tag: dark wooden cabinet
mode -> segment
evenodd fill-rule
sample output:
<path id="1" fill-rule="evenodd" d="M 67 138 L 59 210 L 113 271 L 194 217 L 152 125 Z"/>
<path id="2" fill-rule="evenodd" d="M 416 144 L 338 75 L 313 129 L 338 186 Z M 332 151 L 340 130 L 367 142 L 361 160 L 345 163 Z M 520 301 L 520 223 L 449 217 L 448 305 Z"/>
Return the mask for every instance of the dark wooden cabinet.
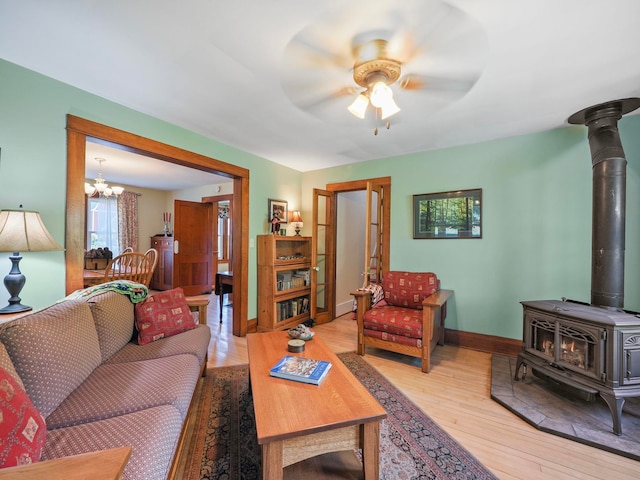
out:
<path id="1" fill-rule="evenodd" d="M 151 237 L 150 246 L 158 251 L 158 262 L 149 287 L 153 290 L 168 290 L 173 288 L 173 237 L 156 236 Z"/>

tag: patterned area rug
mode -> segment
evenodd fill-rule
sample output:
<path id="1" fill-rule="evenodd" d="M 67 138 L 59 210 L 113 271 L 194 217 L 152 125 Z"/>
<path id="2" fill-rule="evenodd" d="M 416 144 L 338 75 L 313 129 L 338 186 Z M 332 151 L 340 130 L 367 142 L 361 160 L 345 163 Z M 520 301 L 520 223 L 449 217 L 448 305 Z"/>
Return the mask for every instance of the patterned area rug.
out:
<path id="1" fill-rule="evenodd" d="M 347 353 L 337 355 L 390 414 L 382 423 L 380 445 L 380 478 L 385 479 L 493 479 L 497 478 L 486 469 L 467 451 L 454 440 L 363 359 L 354 353 Z M 189 480 L 214 479 L 261 479 L 260 447 L 257 442 L 251 393 L 249 388 L 248 365 L 230 367 L 221 367 L 208 370 L 201 394 L 202 399 L 190 447 L 189 462 L 186 467 L 184 478 Z"/>

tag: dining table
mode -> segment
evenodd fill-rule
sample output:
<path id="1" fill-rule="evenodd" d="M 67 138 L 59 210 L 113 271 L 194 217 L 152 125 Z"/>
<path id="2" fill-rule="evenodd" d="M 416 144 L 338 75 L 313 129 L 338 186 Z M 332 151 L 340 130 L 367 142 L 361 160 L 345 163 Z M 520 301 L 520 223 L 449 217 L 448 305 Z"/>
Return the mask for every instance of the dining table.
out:
<path id="1" fill-rule="evenodd" d="M 219 307 L 220 323 L 222 323 L 222 311 L 224 300 L 224 294 L 232 294 L 233 284 L 233 273 L 230 271 L 222 271 L 216 273 L 215 282 L 215 286 L 214 293 L 219 296 Z"/>
<path id="2" fill-rule="evenodd" d="M 83 274 L 83 284 L 85 288 L 100 284 L 104 282 L 105 270 L 94 270 L 84 269 Z"/>

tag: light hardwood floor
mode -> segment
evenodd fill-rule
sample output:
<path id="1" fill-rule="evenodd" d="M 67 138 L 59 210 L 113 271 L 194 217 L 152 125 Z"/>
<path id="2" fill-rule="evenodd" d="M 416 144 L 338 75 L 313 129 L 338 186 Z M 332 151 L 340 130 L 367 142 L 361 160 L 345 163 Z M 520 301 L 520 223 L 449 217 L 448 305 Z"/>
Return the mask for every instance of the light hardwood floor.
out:
<path id="1" fill-rule="evenodd" d="M 490 398 L 490 354 L 446 345 L 435 349 L 430 374 L 421 373 L 417 359 L 368 348 L 365 359 L 380 372 L 500 479 L 558 480 L 563 479 L 640 479 L 640 462 L 536 430 Z M 220 327 L 217 297 L 213 296 L 207 314 L 212 336 L 209 351 L 209 367 L 247 363 L 246 339 L 231 335 L 231 307 L 223 306 L 223 325 Z M 348 315 L 312 329 L 336 352 L 356 351 L 356 324 Z"/>

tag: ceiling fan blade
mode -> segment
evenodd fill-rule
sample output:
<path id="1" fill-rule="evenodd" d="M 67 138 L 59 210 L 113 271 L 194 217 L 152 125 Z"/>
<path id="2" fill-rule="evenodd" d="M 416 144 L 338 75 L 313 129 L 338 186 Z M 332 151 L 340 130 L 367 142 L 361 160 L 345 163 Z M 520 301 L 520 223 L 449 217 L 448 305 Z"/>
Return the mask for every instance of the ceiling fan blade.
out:
<path id="1" fill-rule="evenodd" d="M 389 57 L 398 61 L 403 65 L 408 63 L 418 54 L 420 47 L 415 42 L 415 36 L 405 30 L 403 30 L 392 36 L 388 42 L 387 51 Z"/>
<path id="2" fill-rule="evenodd" d="M 296 41 L 290 43 L 287 48 L 285 57 L 285 61 L 295 62 L 298 68 L 337 68 L 341 70 L 347 70 L 353 67 L 353 58 L 344 48 L 333 50 L 304 36 L 296 37 Z"/>
<path id="3" fill-rule="evenodd" d="M 427 75 L 409 74 L 404 76 L 398 81 L 399 87 L 405 90 L 422 90 L 445 91 L 450 91 L 469 92 L 480 76 L 468 77 L 442 77 Z"/>
<path id="4" fill-rule="evenodd" d="M 295 102 L 297 106 L 303 110 L 314 111 L 325 108 L 333 101 L 346 97 L 350 97 L 345 105 L 345 108 L 359 92 L 361 90 L 355 86 L 344 86 L 344 87 L 337 89 L 325 94 L 324 93 L 316 94 L 311 93 L 304 98 L 301 98 Z"/>
<path id="5" fill-rule="evenodd" d="M 331 30 L 317 25 L 311 25 L 294 36 L 286 47 L 281 66 L 282 73 L 281 80 L 283 90 L 293 104 L 304 111 L 319 115 L 334 104 L 334 100 L 350 95 L 355 95 L 357 86 L 353 81 L 353 60 L 350 49 L 349 38 L 345 36 L 331 35 Z"/>

